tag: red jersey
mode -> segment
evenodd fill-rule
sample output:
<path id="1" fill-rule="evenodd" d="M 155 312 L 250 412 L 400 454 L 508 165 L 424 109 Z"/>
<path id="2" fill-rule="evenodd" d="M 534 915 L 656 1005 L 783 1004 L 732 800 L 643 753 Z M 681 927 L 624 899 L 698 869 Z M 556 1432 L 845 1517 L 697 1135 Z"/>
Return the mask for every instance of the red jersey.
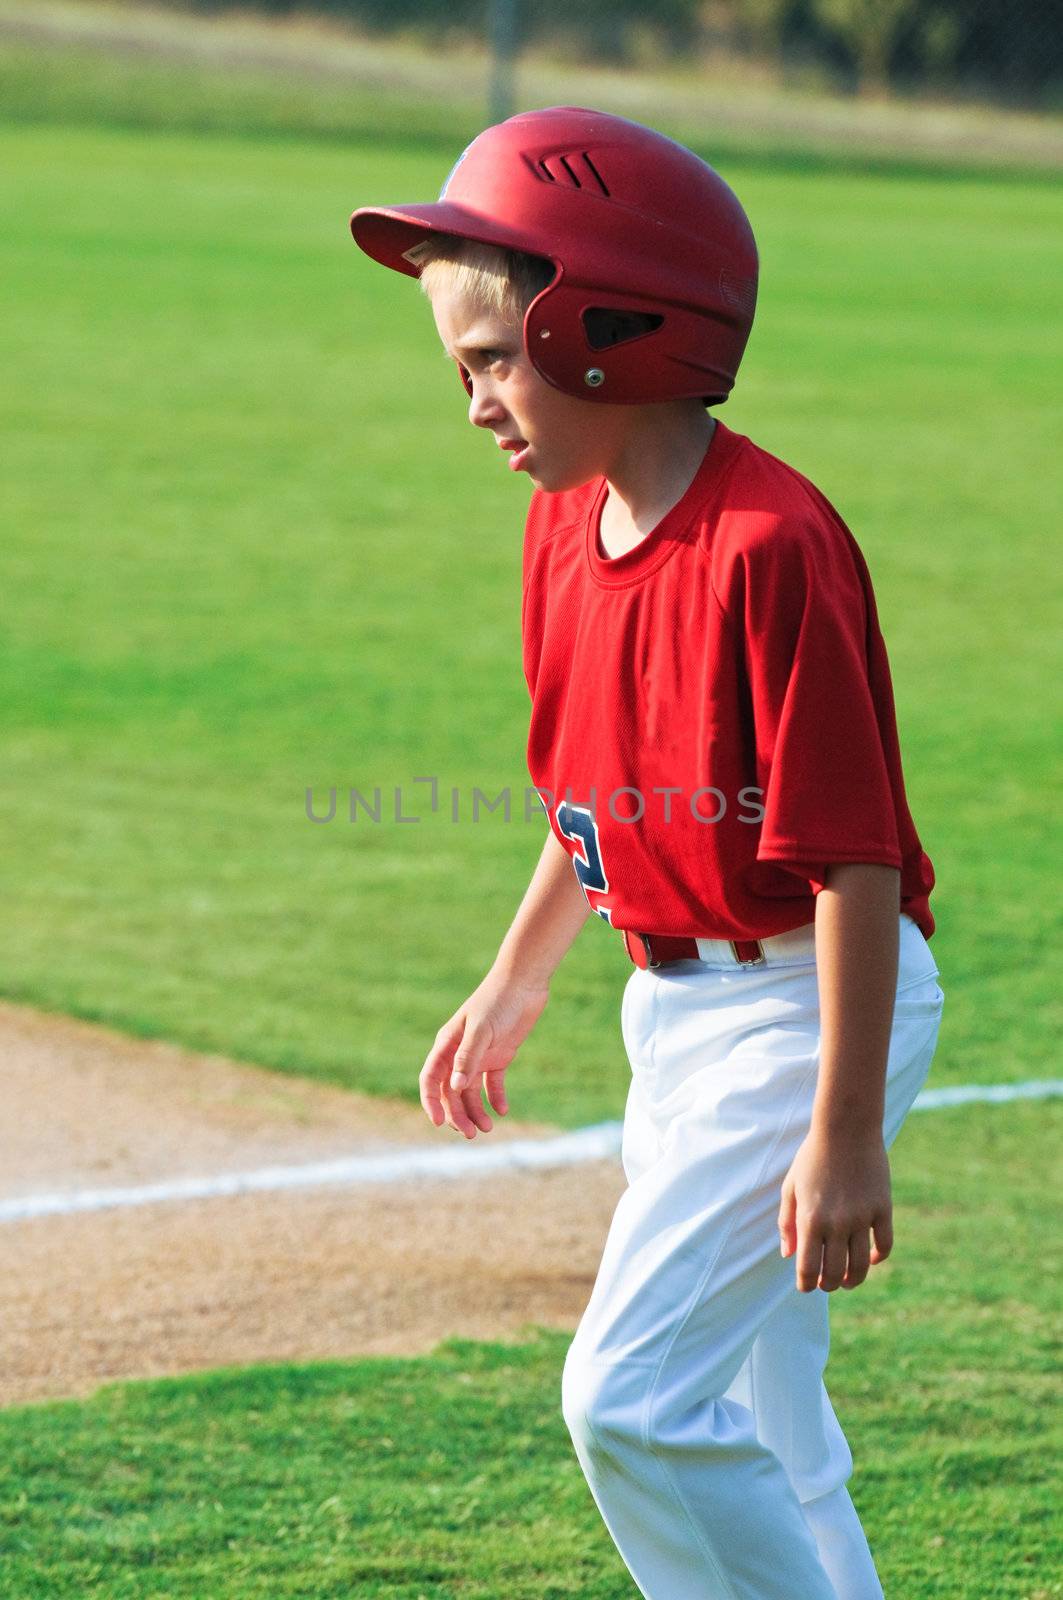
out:
<path id="1" fill-rule="evenodd" d="M 636 547 L 612 559 L 605 557 L 598 536 L 605 478 L 566 492 L 533 492 L 525 533 L 522 612 L 523 666 L 532 702 L 528 770 L 593 908 L 617 929 L 739 940 L 766 937 L 811 922 L 828 863 L 879 863 L 901 869 L 901 906 L 930 938 L 933 867 L 918 838 L 905 797 L 890 671 L 868 569 L 853 535 L 824 496 L 799 472 L 718 421 L 703 461 L 683 497 Z"/>

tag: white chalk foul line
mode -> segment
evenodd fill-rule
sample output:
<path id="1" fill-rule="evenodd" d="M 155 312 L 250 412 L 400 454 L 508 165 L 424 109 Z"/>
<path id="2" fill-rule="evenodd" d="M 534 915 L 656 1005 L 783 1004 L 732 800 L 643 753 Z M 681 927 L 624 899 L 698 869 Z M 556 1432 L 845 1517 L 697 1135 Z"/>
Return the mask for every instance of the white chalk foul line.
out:
<path id="1" fill-rule="evenodd" d="M 413 1177 L 454 1178 L 507 1169 L 545 1169 L 615 1157 L 621 1149 L 622 1122 L 610 1121 L 549 1138 L 504 1140 L 495 1144 L 482 1140 L 439 1149 L 393 1147 L 383 1155 L 353 1157 L 294 1166 L 272 1166 L 249 1172 L 177 1179 L 158 1184 L 30 1195 L 0 1202 L 0 1223 L 170 1201 L 214 1198 L 248 1193 L 336 1185 L 386 1183 Z M 994 1086 L 960 1086 L 924 1090 L 912 1105 L 914 1112 L 978 1101 L 994 1103 L 1063 1096 L 1063 1079 Z"/>
<path id="2" fill-rule="evenodd" d="M 478 1139 L 474 1150 L 468 1141 L 438 1149 L 393 1147 L 384 1154 L 289 1166 L 274 1166 L 244 1173 L 184 1178 L 145 1186 L 88 1190 L 27 1196 L 0 1202 L 0 1222 L 123 1206 L 147 1205 L 162 1201 L 210 1198 L 254 1192 L 322 1186 L 383 1183 L 420 1176 L 450 1178 L 503 1169 L 556 1167 L 612 1157 L 620 1150 L 619 1123 L 608 1122 L 550 1138 L 504 1140 L 496 1144 Z"/>
<path id="3" fill-rule="evenodd" d="M 958 1086 L 937 1088 L 923 1091 L 916 1099 L 912 1106 L 913 1111 L 938 1108 L 979 1101 L 997 1103 L 1028 1099 L 1043 1099 L 1063 1095 L 1063 1079 L 1057 1079 L 996 1086 Z"/>

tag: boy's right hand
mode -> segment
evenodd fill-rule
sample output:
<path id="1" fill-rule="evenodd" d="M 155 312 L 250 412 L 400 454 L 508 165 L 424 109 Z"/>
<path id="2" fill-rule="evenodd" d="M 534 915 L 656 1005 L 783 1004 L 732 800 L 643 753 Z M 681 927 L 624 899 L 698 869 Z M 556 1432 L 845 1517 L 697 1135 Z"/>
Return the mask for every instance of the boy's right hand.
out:
<path id="1" fill-rule="evenodd" d="M 446 1122 L 469 1139 L 476 1136 L 477 1129 L 488 1132 L 494 1125 L 482 1102 L 481 1089 L 486 1088 L 487 1101 L 500 1117 L 508 1112 L 504 1081 L 505 1070 L 542 1012 L 549 996 L 549 989 L 508 979 L 492 970 L 458 1010 L 440 1029 L 419 1076 L 421 1105 L 436 1128 Z"/>

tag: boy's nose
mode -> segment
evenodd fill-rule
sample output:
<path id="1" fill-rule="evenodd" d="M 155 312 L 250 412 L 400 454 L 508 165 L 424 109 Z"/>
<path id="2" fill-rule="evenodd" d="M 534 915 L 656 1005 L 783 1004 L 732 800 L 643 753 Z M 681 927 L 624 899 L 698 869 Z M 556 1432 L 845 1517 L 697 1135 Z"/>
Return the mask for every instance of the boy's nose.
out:
<path id="1" fill-rule="evenodd" d="M 468 413 L 472 425 L 489 428 L 495 425 L 505 412 L 496 396 L 480 385 L 473 379 L 473 390 Z"/>

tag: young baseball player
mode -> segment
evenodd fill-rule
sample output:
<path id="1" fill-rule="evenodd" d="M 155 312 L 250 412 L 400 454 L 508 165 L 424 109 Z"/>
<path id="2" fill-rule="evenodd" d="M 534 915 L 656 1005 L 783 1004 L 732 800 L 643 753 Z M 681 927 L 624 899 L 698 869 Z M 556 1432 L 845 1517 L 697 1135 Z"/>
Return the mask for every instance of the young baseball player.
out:
<path id="1" fill-rule="evenodd" d="M 461 156 L 436 203 L 357 210 L 350 222 L 356 242 L 377 261 L 419 279 L 469 396 L 469 416 L 533 482 L 523 562 L 523 662 L 532 704 L 527 761 L 550 821 L 541 860 L 489 973 L 439 1031 L 419 1078 L 425 1112 L 471 1139 L 507 1111 L 505 1071 L 546 1004 L 552 975 L 591 913 L 619 931 L 632 962 L 620 1020 L 631 1071 L 621 1150 L 628 1185 L 614 1214 L 596 1283 L 564 1364 L 562 1410 L 598 1509 L 639 1589 L 652 1600 L 875 1600 L 883 1593 L 846 1485 L 853 1459 L 824 1387 L 830 1292 L 859 1285 L 892 1248 L 889 1148 L 928 1073 L 942 1015 L 928 898 L 935 879 L 906 804 L 887 657 L 865 559 L 836 510 L 808 479 L 711 415 L 731 390 L 752 324 L 759 266 L 751 226 L 732 190 L 692 152 L 637 123 L 587 110 L 553 107 L 486 129 Z"/>

